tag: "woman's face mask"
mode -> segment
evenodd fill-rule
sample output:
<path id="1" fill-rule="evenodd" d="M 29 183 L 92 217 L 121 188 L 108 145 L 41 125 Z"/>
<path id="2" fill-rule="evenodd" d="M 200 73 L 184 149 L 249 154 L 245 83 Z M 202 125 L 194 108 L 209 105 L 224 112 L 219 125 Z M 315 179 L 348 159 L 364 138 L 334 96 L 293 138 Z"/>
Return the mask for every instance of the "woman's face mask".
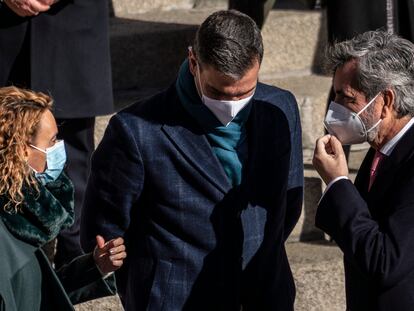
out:
<path id="1" fill-rule="evenodd" d="M 367 137 L 368 133 L 376 128 L 383 119 L 379 119 L 371 128 L 367 129 L 364 123 L 360 117 L 361 113 L 367 109 L 375 100 L 379 94 L 379 92 L 363 109 L 356 113 L 345 107 L 333 101 L 330 103 L 328 111 L 325 118 L 324 125 L 329 134 L 336 136 L 340 142 L 344 145 L 359 144 L 367 141 Z"/>
<path id="2" fill-rule="evenodd" d="M 36 178 L 44 185 L 48 183 L 57 179 L 62 172 L 66 162 L 66 154 L 65 149 L 64 142 L 65 141 L 61 140 L 57 142 L 53 146 L 44 150 L 31 144 L 30 146 L 35 149 L 46 154 L 46 168 L 44 172 L 36 172 L 34 169 Z"/>
<path id="3" fill-rule="evenodd" d="M 223 125 L 227 127 L 230 123 L 236 116 L 250 101 L 254 95 L 254 90 L 252 95 L 248 97 L 238 100 L 219 100 L 213 99 L 204 95 L 200 78 L 200 67 L 197 63 L 198 77 L 198 81 L 200 86 L 200 90 L 201 96 L 202 101 L 217 118 Z"/>

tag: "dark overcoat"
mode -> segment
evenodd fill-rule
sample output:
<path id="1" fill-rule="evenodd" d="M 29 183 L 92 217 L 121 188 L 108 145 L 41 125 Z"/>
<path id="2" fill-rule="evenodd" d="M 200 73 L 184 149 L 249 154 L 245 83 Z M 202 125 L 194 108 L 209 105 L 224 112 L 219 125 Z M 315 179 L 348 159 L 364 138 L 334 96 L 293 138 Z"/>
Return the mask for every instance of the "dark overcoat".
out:
<path id="1" fill-rule="evenodd" d="M 81 230 L 81 240 L 86 249 L 92 249 L 94 237 L 98 232 L 106 237 L 125 236 L 129 256 L 118 276 L 121 296 L 126 310 L 238 310 L 242 304 L 244 311 L 255 310 L 294 310 L 295 288 L 284 245 L 300 214 L 303 188 L 303 173 L 300 118 L 295 98 L 287 91 L 259 83 L 252 101 L 251 111 L 247 122 L 248 158 L 244 166 L 240 185 L 233 188 L 200 126 L 186 111 L 181 103 L 174 85 L 164 92 L 134 105 L 113 117 L 99 146 L 92 159 L 92 170 L 86 194 Z"/>
<path id="2" fill-rule="evenodd" d="M 91 254 L 82 256 L 55 272 L 41 248 L 35 247 L 17 238 L 10 233 L 0 217 L 0 311 L 7 311 L 57 311 L 74 311 L 73 305 L 88 300 L 115 294 L 116 290 L 114 276 L 104 280 L 98 270 Z"/>
<path id="3" fill-rule="evenodd" d="M 111 74 L 108 29 L 108 2 L 103 0 L 61 0 L 48 11 L 33 17 L 19 17 L 4 4 L 0 7 L 0 86 L 9 85 L 10 75 L 19 77 L 14 83 L 24 80 L 28 87 L 36 91 L 42 91 L 51 94 L 55 101 L 54 114 L 56 118 L 84 118 L 111 113 L 113 109 Z"/>

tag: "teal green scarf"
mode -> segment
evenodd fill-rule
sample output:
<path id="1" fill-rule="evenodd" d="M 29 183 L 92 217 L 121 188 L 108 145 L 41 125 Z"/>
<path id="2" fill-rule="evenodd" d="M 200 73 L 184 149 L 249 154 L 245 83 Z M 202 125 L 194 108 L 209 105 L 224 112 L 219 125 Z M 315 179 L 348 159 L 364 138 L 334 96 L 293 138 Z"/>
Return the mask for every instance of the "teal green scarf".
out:
<path id="1" fill-rule="evenodd" d="M 227 127 L 223 126 L 215 116 L 202 102 L 196 88 L 194 78 L 189 69 L 188 59 L 182 65 L 179 72 L 176 84 L 176 88 L 181 102 L 184 107 L 203 129 L 212 148 L 215 154 L 222 165 L 224 170 L 232 185 L 237 187 L 241 182 L 243 165 L 247 157 L 247 143 L 246 124 L 251 108 L 251 104 L 248 104 L 234 119 Z"/>
<path id="2" fill-rule="evenodd" d="M 44 186 L 39 183 L 39 193 L 34 189 L 23 189 L 25 199 L 20 212 L 15 213 L 7 212 L 3 208 L 7 202 L 7 198 L 1 196 L 0 217 L 10 232 L 17 238 L 35 246 L 41 246 L 55 238 L 61 230 L 72 225 L 74 221 L 74 191 L 73 184 L 63 172 L 56 181 L 48 183 Z"/>

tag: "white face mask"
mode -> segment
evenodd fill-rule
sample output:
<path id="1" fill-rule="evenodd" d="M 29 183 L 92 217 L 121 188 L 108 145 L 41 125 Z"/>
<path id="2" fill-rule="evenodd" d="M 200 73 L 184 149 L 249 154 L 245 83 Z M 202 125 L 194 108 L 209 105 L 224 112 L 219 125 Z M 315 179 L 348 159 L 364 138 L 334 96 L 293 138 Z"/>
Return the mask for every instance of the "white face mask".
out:
<path id="1" fill-rule="evenodd" d="M 251 96 L 244 98 L 240 100 L 218 100 L 210 98 L 203 94 L 201 85 L 199 65 L 197 63 L 198 77 L 198 81 L 200 86 L 200 90 L 201 96 L 202 101 L 217 118 L 223 125 L 227 127 L 230 123 L 236 116 L 250 101 L 254 95 L 254 91 Z"/>
<path id="2" fill-rule="evenodd" d="M 367 137 L 368 133 L 377 127 L 383 119 L 378 120 L 372 127 L 367 130 L 365 125 L 359 115 L 368 108 L 375 100 L 379 94 L 377 94 L 362 110 L 356 113 L 341 105 L 333 101 L 330 103 L 328 111 L 325 118 L 324 125 L 329 134 L 336 136 L 340 142 L 344 145 L 358 144 L 367 141 Z"/>

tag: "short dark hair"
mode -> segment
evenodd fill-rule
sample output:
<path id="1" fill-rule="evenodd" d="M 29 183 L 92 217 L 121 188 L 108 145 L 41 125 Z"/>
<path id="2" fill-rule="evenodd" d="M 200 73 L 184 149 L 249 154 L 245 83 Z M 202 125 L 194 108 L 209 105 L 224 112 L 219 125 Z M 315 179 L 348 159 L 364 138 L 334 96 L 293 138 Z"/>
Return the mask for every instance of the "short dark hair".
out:
<path id="1" fill-rule="evenodd" d="M 197 32 L 193 46 L 193 50 L 199 62 L 213 67 L 224 74 L 235 77 L 237 79 L 244 75 L 254 64 L 256 60 L 261 64 L 263 57 L 263 45 L 261 33 L 255 22 L 251 18 L 244 14 L 234 10 L 222 10 L 212 14 L 202 23 Z"/>

